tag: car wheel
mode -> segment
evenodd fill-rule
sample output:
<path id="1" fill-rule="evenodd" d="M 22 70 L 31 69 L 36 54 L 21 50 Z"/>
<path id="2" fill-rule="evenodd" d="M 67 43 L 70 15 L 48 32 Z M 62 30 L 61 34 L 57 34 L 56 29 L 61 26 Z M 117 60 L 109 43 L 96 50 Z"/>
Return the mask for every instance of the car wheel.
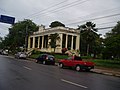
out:
<path id="1" fill-rule="evenodd" d="M 80 65 L 77 65 L 75 68 L 75 70 L 79 72 L 81 69 Z"/>
<path id="2" fill-rule="evenodd" d="M 60 63 L 59 66 L 61 68 L 65 67 L 64 66 L 63 63 Z"/>
<path id="3" fill-rule="evenodd" d="M 46 61 L 43 61 L 43 64 L 46 65 Z"/>

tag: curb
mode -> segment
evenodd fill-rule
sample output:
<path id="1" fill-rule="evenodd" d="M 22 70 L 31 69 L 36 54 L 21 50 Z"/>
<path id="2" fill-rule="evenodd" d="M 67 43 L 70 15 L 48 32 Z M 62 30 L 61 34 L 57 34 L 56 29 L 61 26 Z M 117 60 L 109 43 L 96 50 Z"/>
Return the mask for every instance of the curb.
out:
<path id="1" fill-rule="evenodd" d="M 102 71 L 98 71 L 101 69 L 97 70 L 93 70 L 95 69 L 91 70 L 93 73 L 101 74 L 106 75 L 113 76 L 120 77 L 120 74 L 116 74 L 111 72 L 110 74 L 110 72 L 106 72 L 101 70 Z"/>

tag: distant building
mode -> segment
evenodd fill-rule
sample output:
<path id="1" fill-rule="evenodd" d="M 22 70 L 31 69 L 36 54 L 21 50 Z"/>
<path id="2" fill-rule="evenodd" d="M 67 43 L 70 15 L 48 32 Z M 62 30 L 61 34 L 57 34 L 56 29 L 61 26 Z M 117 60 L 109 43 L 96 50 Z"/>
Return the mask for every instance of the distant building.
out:
<path id="1" fill-rule="evenodd" d="M 33 34 L 28 37 L 28 50 L 35 49 L 46 52 L 52 52 L 53 50 L 49 44 L 50 40 L 47 38 L 51 35 L 49 34 L 53 34 L 58 33 L 60 37 L 60 41 L 56 41 L 57 46 L 58 45 L 55 50 L 56 53 L 61 53 L 62 48 L 68 48 L 72 50 L 74 49 L 75 50 L 79 50 L 79 46 L 80 42 L 79 44 L 80 35 L 78 30 L 66 27 L 61 27 L 49 28 L 45 29 L 45 26 L 42 25 L 40 26 L 38 31 L 33 33 Z"/>

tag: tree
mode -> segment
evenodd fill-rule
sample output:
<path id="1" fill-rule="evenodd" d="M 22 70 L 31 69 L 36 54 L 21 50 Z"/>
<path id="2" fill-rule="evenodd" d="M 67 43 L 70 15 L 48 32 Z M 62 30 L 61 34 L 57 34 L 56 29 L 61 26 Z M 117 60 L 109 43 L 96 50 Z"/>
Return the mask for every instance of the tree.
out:
<path id="1" fill-rule="evenodd" d="M 4 48 L 3 47 L 3 43 L 2 45 L 3 38 L 1 37 L 0 37 L 0 49 Z"/>
<path id="2" fill-rule="evenodd" d="M 57 45 L 56 41 L 58 41 L 56 40 L 60 41 L 60 37 L 58 33 L 54 33 L 56 34 L 51 34 L 49 37 L 50 40 L 49 45 L 52 47 L 50 48 L 54 48 L 54 53 L 55 51 L 56 47 L 60 45 Z"/>
<path id="3" fill-rule="evenodd" d="M 53 22 L 48 26 L 52 28 L 55 27 L 60 26 L 65 27 L 65 25 L 58 21 L 55 21 Z"/>
<path id="4" fill-rule="evenodd" d="M 86 22 L 86 24 L 80 26 L 77 28 L 81 30 L 80 31 L 81 42 L 83 45 L 82 46 L 84 45 L 85 46 L 87 47 L 86 50 L 87 55 L 89 55 L 90 48 L 92 45 L 92 43 L 94 43 L 97 37 L 98 39 L 99 37 L 100 36 L 96 33 L 97 31 L 95 28 L 96 25 L 94 23 L 90 22 Z M 82 49 L 82 47 L 80 48 Z M 84 49 L 85 49 L 85 48 L 84 47 Z"/>
<path id="5" fill-rule="evenodd" d="M 24 40 L 27 40 L 28 36 L 28 35 L 33 34 L 31 33 L 38 30 L 38 26 L 30 20 L 26 19 L 24 21 L 20 21 L 12 25 L 10 29 L 9 27 L 9 33 L 5 38 L 4 42 L 5 46 L 10 48 L 10 49 L 14 51 L 15 49 L 21 47 L 22 45 L 22 47 L 28 44 L 25 42 L 28 42 Z"/>
<path id="6" fill-rule="evenodd" d="M 103 55 L 104 58 L 108 59 L 112 58 L 112 55 L 115 59 L 116 58 L 120 59 L 120 20 L 115 27 L 110 31 L 112 32 L 106 33 L 105 40 L 105 46 L 104 50 Z"/>
<path id="7" fill-rule="evenodd" d="M 94 55 L 94 58 L 98 57 L 101 58 L 101 54 L 104 47 L 104 43 L 103 45 L 104 39 L 101 37 L 99 37 L 95 39 L 93 44 L 91 46 L 91 51 Z"/>

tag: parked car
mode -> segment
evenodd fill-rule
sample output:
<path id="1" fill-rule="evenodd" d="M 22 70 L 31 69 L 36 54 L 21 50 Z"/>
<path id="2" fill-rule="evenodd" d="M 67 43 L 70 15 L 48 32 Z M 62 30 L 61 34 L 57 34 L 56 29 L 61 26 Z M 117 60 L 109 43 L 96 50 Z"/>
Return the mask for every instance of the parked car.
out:
<path id="1" fill-rule="evenodd" d="M 19 58 L 23 59 L 21 58 L 26 59 L 27 58 L 27 54 L 24 52 L 18 52 L 15 54 L 15 58 L 21 59 Z"/>
<path id="2" fill-rule="evenodd" d="M 77 56 L 73 56 L 66 59 L 63 59 L 59 61 L 59 66 L 60 68 L 67 67 L 71 67 L 75 68 L 76 71 L 80 71 L 82 70 L 91 71 L 89 70 L 94 69 L 94 65 L 96 65 L 92 62 L 84 61 L 80 58 L 82 57 Z"/>
<path id="3" fill-rule="evenodd" d="M 2 49 L 0 49 L 0 54 L 2 54 Z"/>
<path id="4" fill-rule="evenodd" d="M 8 55 L 8 50 L 6 49 L 4 50 L 0 50 L 0 54 L 4 55 Z"/>
<path id="5" fill-rule="evenodd" d="M 55 57 L 52 55 L 47 54 L 43 54 L 41 55 L 37 58 L 36 59 L 36 63 L 41 63 L 45 65 L 46 64 L 56 65 L 55 64 Z"/>

